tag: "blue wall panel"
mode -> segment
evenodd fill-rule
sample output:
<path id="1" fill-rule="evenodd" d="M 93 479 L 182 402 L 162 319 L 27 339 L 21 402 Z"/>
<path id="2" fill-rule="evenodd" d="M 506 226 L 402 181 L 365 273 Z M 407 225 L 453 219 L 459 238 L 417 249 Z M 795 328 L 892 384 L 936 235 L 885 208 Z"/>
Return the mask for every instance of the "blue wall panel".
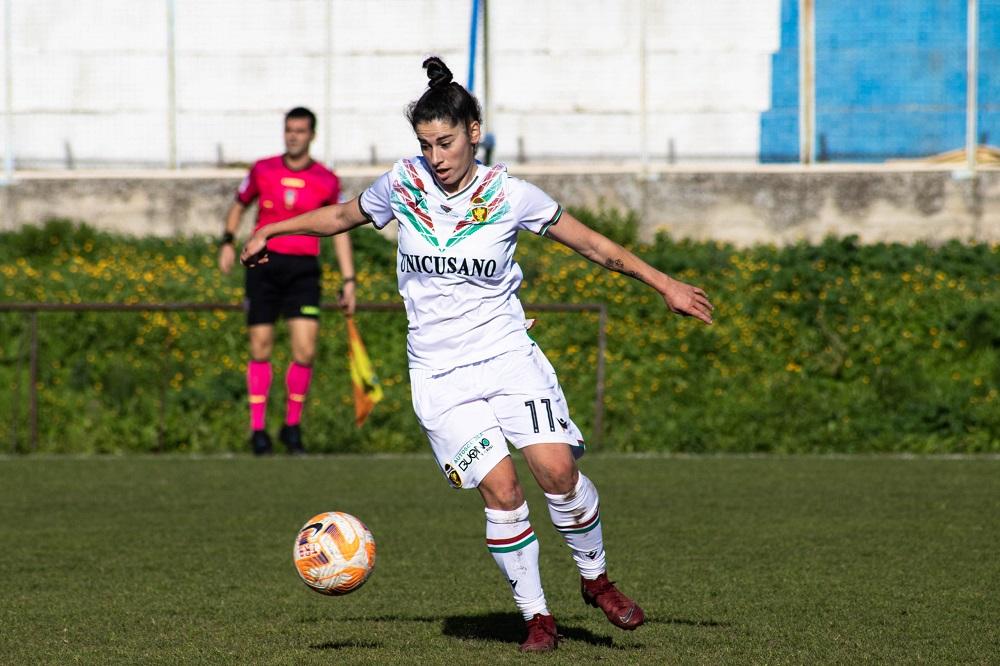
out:
<path id="1" fill-rule="evenodd" d="M 893 157 L 917 157 L 963 147 L 965 127 L 966 3 L 959 0 L 816 0 L 816 118 L 819 158 L 827 160 L 881 160 Z M 771 109 L 761 115 L 760 159 L 765 162 L 798 161 L 798 0 L 782 0 L 782 44 L 773 57 Z M 980 0 L 979 137 L 1000 142 L 1000 0 Z"/>

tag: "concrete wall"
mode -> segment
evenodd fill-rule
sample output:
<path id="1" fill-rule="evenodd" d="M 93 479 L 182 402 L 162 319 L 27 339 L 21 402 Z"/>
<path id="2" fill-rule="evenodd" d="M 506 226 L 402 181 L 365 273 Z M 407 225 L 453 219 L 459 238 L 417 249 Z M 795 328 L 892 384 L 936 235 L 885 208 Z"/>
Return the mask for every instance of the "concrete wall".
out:
<path id="1" fill-rule="evenodd" d="M 858 234 L 862 241 L 941 242 L 950 239 L 1000 242 L 1000 170 L 983 170 L 973 179 L 948 170 L 919 169 L 907 166 L 870 168 L 825 166 L 808 169 L 778 166 L 723 170 L 664 169 L 643 175 L 638 170 L 592 165 L 569 170 L 524 165 L 511 167 L 511 172 L 535 183 L 566 205 L 638 210 L 647 239 L 661 229 L 678 238 L 713 239 L 744 245 L 759 243 L 785 244 L 801 240 L 818 241 L 828 235 Z M 15 184 L 0 188 L 0 222 L 6 230 L 56 217 L 85 221 L 99 228 L 139 235 L 217 235 L 243 171 L 158 172 L 138 177 L 133 173 L 22 175 Z M 344 169 L 340 171 L 346 194 L 356 195 L 380 173 L 381 169 Z"/>
<path id="2" fill-rule="evenodd" d="M 671 147 L 676 158 L 730 155 L 755 161 L 759 142 L 759 115 L 769 104 L 771 54 L 778 48 L 781 0 L 704 0 L 698 3 L 675 0 L 494 0 L 489 3 L 490 82 L 488 130 L 497 133 L 497 159 L 510 159 L 520 153 L 531 159 L 636 157 L 641 149 L 640 111 L 645 98 L 647 125 L 645 148 L 653 157 L 665 158 Z M 402 110 L 427 87 L 420 63 L 429 52 L 444 56 L 460 82 L 467 82 L 470 2 L 463 0 L 175 0 L 176 94 L 176 153 L 181 165 L 247 163 L 281 151 L 281 117 L 291 106 L 308 105 L 320 116 L 315 155 L 338 165 L 390 160 L 416 149 Z M 167 0 L 9 0 L 11 4 L 12 99 L 15 152 L 19 168 L 165 166 L 170 151 Z M 483 97 L 484 72 L 480 55 L 475 92 Z M 640 76 L 642 32 L 646 34 L 645 80 Z M 0 85 L 0 112 L 6 101 Z"/>

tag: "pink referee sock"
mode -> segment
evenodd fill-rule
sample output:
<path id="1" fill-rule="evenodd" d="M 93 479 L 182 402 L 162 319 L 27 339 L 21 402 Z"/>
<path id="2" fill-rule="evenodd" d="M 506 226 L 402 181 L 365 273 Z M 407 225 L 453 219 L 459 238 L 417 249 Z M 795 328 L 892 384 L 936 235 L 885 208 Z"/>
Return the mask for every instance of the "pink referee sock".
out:
<path id="1" fill-rule="evenodd" d="M 270 361 L 255 361 L 251 360 L 248 365 L 247 372 L 247 383 L 249 399 L 251 426 L 252 430 L 263 430 L 265 426 L 265 418 L 268 395 L 272 378 L 272 367 Z"/>
<path id="2" fill-rule="evenodd" d="M 292 426 L 300 424 L 303 406 L 311 380 L 312 368 L 293 362 L 289 367 L 286 374 L 287 399 L 286 406 L 286 424 Z"/>

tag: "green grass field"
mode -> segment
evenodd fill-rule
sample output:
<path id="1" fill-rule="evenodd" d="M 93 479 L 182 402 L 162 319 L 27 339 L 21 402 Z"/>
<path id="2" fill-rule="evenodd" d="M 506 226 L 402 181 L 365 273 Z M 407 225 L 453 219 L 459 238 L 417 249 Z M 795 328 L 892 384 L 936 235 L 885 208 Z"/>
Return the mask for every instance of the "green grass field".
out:
<path id="1" fill-rule="evenodd" d="M 572 560 L 551 525 L 537 487 L 528 488 L 533 520 L 540 539 L 547 597 L 565 638 L 556 654 L 528 657 L 515 652 L 522 629 L 507 588 L 484 546 L 483 516 L 477 493 L 450 490 L 428 456 L 279 458 L 1 458 L 0 468 L 0 663 L 223 663 L 424 664 L 544 662 L 553 664 L 774 663 L 1000 663 L 1000 462 L 997 458 L 763 457 L 639 457 L 591 455 L 582 464 L 599 487 L 612 577 L 646 606 L 649 623 L 632 634 L 618 631 L 580 600 Z M 365 520 L 378 540 L 378 567 L 367 585 L 346 598 L 324 598 L 301 585 L 291 564 L 292 538 L 305 519 L 322 510 L 346 510 Z"/>

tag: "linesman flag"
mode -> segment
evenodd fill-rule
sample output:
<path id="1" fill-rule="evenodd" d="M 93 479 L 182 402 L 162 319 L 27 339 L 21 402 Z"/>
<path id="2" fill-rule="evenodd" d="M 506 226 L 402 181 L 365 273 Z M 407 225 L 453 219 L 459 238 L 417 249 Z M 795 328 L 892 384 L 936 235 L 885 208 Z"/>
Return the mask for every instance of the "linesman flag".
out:
<path id="1" fill-rule="evenodd" d="M 361 427 L 375 405 L 383 399 L 383 390 L 377 376 L 374 371 L 362 340 L 352 317 L 347 317 L 348 341 L 348 359 L 354 397 L 356 426 Z"/>

